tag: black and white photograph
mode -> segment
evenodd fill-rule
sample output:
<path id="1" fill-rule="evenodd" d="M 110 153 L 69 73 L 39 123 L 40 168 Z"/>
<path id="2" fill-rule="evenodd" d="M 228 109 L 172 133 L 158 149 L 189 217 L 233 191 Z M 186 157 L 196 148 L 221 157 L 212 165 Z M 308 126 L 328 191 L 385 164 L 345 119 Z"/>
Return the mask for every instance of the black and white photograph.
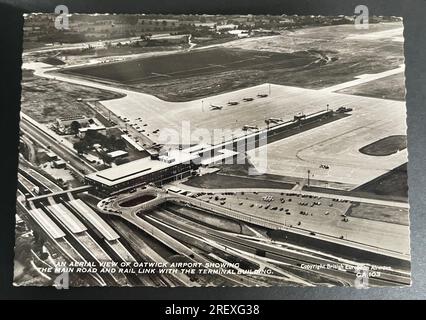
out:
<path id="1" fill-rule="evenodd" d="M 65 6 L 57 6 L 55 13 L 24 13 L 18 174 L 17 175 L 14 286 L 93 287 L 347 287 L 362 288 L 411 286 L 410 228 L 407 173 L 408 162 L 403 18 L 370 14 L 367 6 L 359 5 L 353 15 L 309 15 L 111 14 L 74 14 Z"/>

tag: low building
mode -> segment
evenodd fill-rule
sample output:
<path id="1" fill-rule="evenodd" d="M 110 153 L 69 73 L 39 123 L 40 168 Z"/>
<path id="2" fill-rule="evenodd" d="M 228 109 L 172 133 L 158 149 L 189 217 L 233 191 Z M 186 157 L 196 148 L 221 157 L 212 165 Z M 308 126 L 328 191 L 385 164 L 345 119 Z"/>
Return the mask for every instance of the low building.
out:
<path id="1" fill-rule="evenodd" d="M 66 168 L 66 162 L 64 160 L 60 159 L 58 160 L 53 161 L 53 167 L 56 168 Z"/>
<path id="2" fill-rule="evenodd" d="M 50 151 L 45 153 L 47 154 L 46 155 L 49 161 L 54 161 L 58 159 L 58 156 L 54 153 Z"/>
<path id="3" fill-rule="evenodd" d="M 242 30 L 238 29 L 236 30 L 231 30 L 227 32 L 230 34 L 235 35 L 239 37 L 239 38 L 243 38 L 248 37 L 250 36 L 250 32 L 247 30 Z"/>
<path id="4" fill-rule="evenodd" d="M 74 116 L 58 118 L 56 120 L 56 125 L 59 130 L 63 130 L 69 127 L 70 127 L 73 122 L 78 122 L 81 127 L 85 127 L 90 125 L 90 118 L 84 116 L 78 115 L 79 116 Z"/>
<path id="5" fill-rule="evenodd" d="M 93 164 L 99 163 L 100 164 L 104 162 L 98 157 L 92 154 L 88 153 L 86 154 L 81 155 L 88 161 Z"/>
<path id="6" fill-rule="evenodd" d="M 93 149 L 96 151 L 101 152 L 102 150 L 102 145 L 98 143 L 96 143 L 92 145 Z"/>
<path id="7" fill-rule="evenodd" d="M 106 127 L 101 125 L 91 124 L 89 126 L 81 128 L 78 129 L 78 135 L 80 138 L 84 138 L 84 137 L 88 131 L 95 131 L 103 133 L 107 134 L 106 133 Z"/>
<path id="8" fill-rule="evenodd" d="M 217 25 L 216 28 L 217 31 L 222 31 L 220 32 L 226 31 L 233 30 L 238 28 L 238 25 L 234 24 L 224 24 L 222 25 Z"/>
<path id="9" fill-rule="evenodd" d="M 128 156 L 128 152 L 121 150 L 118 150 L 107 153 L 107 155 L 108 157 L 113 160 L 126 157 Z"/>

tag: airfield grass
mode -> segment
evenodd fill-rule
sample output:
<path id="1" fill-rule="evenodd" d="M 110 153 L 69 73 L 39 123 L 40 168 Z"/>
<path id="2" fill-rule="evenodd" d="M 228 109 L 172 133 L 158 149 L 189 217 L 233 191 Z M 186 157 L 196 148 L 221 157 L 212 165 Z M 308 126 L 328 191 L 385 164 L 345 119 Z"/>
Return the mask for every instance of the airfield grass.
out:
<path id="1" fill-rule="evenodd" d="M 262 179 L 246 177 L 231 176 L 214 173 L 201 176 L 193 177 L 184 184 L 195 187 L 211 189 L 220 188 L 269 188 L 286 189 L 290 189 L 295 185 L 283 182 L 271 181 Z"/>
<path id="2" fill-rule="evenodd" d="M 123 97 L 121 95 L 114 93 L 84 86 L 76 85 L 54 80 L 34 76 L 32 71 L 28 70 L 23 70 L 22 75 L 22 90 L 21 105 L 22 111 L 40 123 L 47 123 L 55 121 L 58 118 L 80 115 L 84 115 L 88 117 L 95 117 L 107 127 L 112 125 L 106 119 L 91 108 L 85 103 L 79 99 L 111 99 Z"/>
<path id="3" fill-rule="evenodd" d="M 355 86 L 347 88 L 337 91 L 337 92 L 341 93 L 371 97 L 376 98 L 404 101 L 405 99 L 405 77 L 403 72 L 398 74 L 394 75 Z"/>
<path id="4" fill-rule="evenodd" d="M 379 140 L 372 143 L 359 149 L 361 153 L 372 156 L 388 156 L 407 148 L 407 137 L 404 135 L 393 135 Z"/>
<path id="5" fill-rule="evenodd" d="M 377 196 L 392 196 L 396 198 L 401 197 L 408 198 L 408 182 L 407 167 L 407 163 L 406 163 L 383 175 L 359 187 L 352 191 L 357 192 L 373 194 Z"/>
<path id="6" fill-rule="evenodd" d="M 389 223 L 405 225 L 409 226 L 409 219 L 408 210 L 393 207 L 364 203 L 353 203 L 346 214 L 351 217 L 355 217 L 372 220 L 385 222 Z"/>
<path id="7" fill-rule="evenodd" d="M 291 54 L 285 53 L 258 52 L 245 50 L 218 48 L 199 50 L 166 55 L 130 60 L 123 62 L 112 63 L 93 66 L 88 66 L 69 69 L 64 71 L 65 73 L 76 74 L 119 82 L 127 84 L 137 83 L 141 82 L 146 83 L 151 83 L 160 82 L 169 78 L 176 79 L 181 79 L 197 75 L 204 75 L 215 74 L 224 70 L 228 71 L 233 70 L 247 69 L 254 70 L 258 69 L 263 70 L 273 69 L 277 66 L 304 66 L 312 61 L 316 58 L 308 52 L 300 52 Z"/>
<path id="8" fill-rule="evenodd" d="M 314 89 L 322 88 L 353 80 L 355 76 L 368 73 L 377 73 L 396 68 L 404 61 L 403 44 L 389 39 L 381 39 L 376 41 L 354 40 L 347 41 L 346 37 L 354 33 L 354 28 L 350 26 L 331 26 L 333 27 L 308 28 L 292 33 L 283 34 L 270 39 L 260 38 L 251 38 L 225 43 L 218 47 L 186 51 L 178 53 L 131 60 L 115 63 L 81 67 L 63 70 L 67 73 L 113 83 L 117 85 L 151 94 L 168 101 L 187 101 L 258 85 L 264 83 L 270 83 Z M 387 82 L 396 84 L 391 86 L 383 85 L 378 81 L 376 92 L 372 92 L 371 96 L 400 97 L 403 87 L 399 78 L 390 78 Z M 375 31 L 385 30 L 388 26 L 375 26 Z M 360 87 L 360 95 L 367 89 Z"/>

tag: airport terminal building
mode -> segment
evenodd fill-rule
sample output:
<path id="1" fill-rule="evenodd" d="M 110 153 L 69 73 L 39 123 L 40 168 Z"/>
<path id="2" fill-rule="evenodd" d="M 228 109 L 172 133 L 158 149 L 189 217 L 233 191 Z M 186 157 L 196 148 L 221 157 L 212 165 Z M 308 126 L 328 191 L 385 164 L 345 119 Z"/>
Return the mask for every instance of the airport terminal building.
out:
<path id="1" fill-rule="evenodd" d="M 95 193 L 106 194 L 112 194 L 119 191 L 153 182 L 160 183 L 169 181 L 189 175 L 199 166 L 195 163 L 199 156 L 197 153 L 192 153 L 176 151 L 161 157 L 157 160 L 149 158 L 144 158 L 104 170 L 92 173 L 85 176 L 86 183 L 92 185 Z"/>

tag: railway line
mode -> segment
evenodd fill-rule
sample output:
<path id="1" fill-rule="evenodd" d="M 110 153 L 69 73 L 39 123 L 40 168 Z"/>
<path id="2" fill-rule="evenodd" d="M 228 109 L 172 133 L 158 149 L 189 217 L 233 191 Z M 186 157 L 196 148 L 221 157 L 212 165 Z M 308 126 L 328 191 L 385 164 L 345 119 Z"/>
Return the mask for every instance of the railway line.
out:
<path id="1" fill-rule="evenodd" d="M 17 201 L 17 207 L 23 212 L 22 217 L 31 226 L 35 226 L 36 230 L 39 230 L 45 234 L 47 239 L 55 244 L 55 245 L 64 256 L 68 262 L 88 262 L 73 243 L 73 241 L 53 219 L 47 215 L 45 211 L 32 205 L 30 209 L 27 208 L 24 203 Z M 102 286 L 108 285 L 100 275 L 92 273 L 82 274 L 82 279 L 86 279 L 87 283 Z M 26 189 L 21 182 L 17 193 L 24 197 L 25 192 L 34 195 L 30 189 Z M 19 181 L 24 180 L 18 176 Z"/>
<path id="2" fill-rule="evenodd" d="M 98 266 L 117 258 L 119 261 L 123 258 L 127 260 L 134 261 L 134 259 L 128 251 L 118 240 L 118 235 L 111 236 L 114 232 L 111 228 L 106 231 L 109 226 L 94 212 L 89 208 L 80 200 L 71 200 L 74 205 L 74 210 L 64 199 L 57 201 L 50 197 L 44 202 L 39 202 L 35 205 L 32 201 L 28 203 L 31 208 L 31 213 L 39 224 L 44 228 L 50 231 L 50 236 L 56 238 L 65 238 L 73 247 L 72 253 L 79 252 L 78 256 L 73 257 L 73 261 L 93 262 Z M 34 198 L 37 195 L 32 191 L 42 189 L 44 193 L 53 191 L 43 182 L 27 173 L 24 175 L 21 171 L 18 175 L 19 185 L 27 196 Z M 118 284 L 123 285 L 128 285 L 129 281 L 124 274 L 110 274 L 106 273 L 101 276 L 97 273 L 98 276 L 105 280 L 101 285 L 114 285 Z M 76 217 L 80 214 L 79 209 L 83 209 L 86 216 L 91 218 L 91 222 L 95 224 L 88 227 Z M 109 232 L 109 237 L 103 241 L 101 237 L 95 240 L 96 235 L 91 234 L 89 228 L 97 230 L 98 232 L 106 234 Z M 139 283 L 139 279 L 132 280 Z"/>

